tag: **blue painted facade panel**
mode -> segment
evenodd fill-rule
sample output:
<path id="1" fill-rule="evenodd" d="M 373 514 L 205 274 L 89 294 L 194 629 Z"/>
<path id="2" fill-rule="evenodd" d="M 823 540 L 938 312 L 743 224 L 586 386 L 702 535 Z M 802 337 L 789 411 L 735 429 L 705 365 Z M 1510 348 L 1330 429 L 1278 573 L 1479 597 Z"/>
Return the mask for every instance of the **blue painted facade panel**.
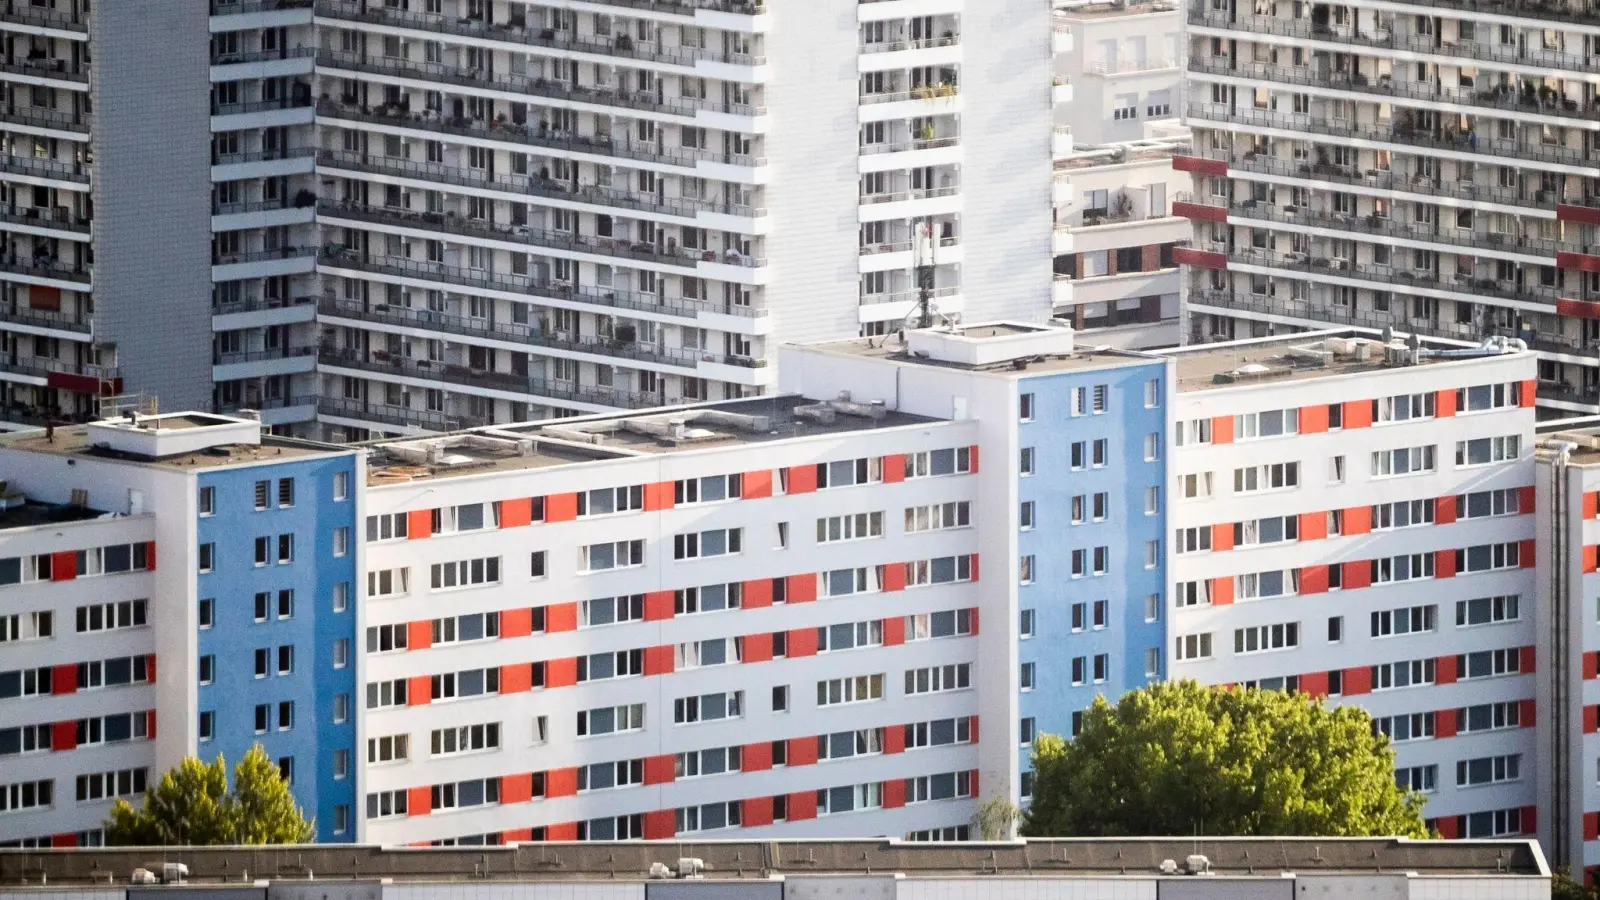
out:
<path id="1" fill-rule="evenodd" d="M 231 767 L 258 741 L 274 761 L 292 759 L 292 790 L 307 815 L 316 819 L 318 841 L 349 841 L 355 835 L 356 777 L 361 760 L 356 751 L 356 616 L 354 608 L 357 536 L 354 455 L 343 454 L 204 472 L 197 477 L 200 489 L 212 488 L 214 514 L 198 519 L 198 544 L 214 547 L 213 570 L 198 574 L 199 598 L 212 601 L 213 625 L 198 632 L 197 654 L 212 659 L 212 681 L 198 687 L 198 713 L 212 715 L 212 736 L 195 749 L 204 760 L 223 754 Z M 279 536 L 292 536 L 292 560 L 279 563 Z M 292 481 L 293 502 L 280 504 L 280 481 Z M 280 648 L 292 648 L 289 671 L 280 675 Z M 266 564 L 257 564 L 257 538 L 267 538 Z M 346 500 L 335 501 L 335 479 L 342 471 Z M 257 509 L 257 482 L 266 482 L 266 508 Z M 282 728 L 280 704 L 292 704 L 292 719 Z M 258 730 L 257 707 L 267 712 L 266 730 Z M 258 651 L 265 651 L 265 674 L 258 674 Z M 343 553 L 336 556 L 336 533 L 342 528 Z M 335 667 L 336 644 L 342 641 L 342 666 Z M 343 591 L 343 609 L 336 611 L 334 598 Z M 256 600 L 263 595 L 265 617 Z"/>
<path id="2" fill-rule="evenodd" d="M 1018 380 L 1018 391 L 1033 394 L 1033 419 L 1018 425 L 1019 448 L 1033 447 L 1033 475 L 1019 476 L 1019 503 L 1033 502 L 1034 528 L 1019 532 L 1019 554 L 1033 559 L 1033 580 L 1018 587 L 1019 610 L 1032 610 L 1033 636 L 1019 639 L 1019 662 L 1033 665 L 1033 687 L 1019 695 L 1019 717 L 1032 720 L 1037 733 L 1072 734 L 1073 712 L 1086 709 L 1098 693 L 1112 700 L 1163 675 L 1165 663 L 1161 598 L 1165 586 L 1166 468 L 1165 361 L 1044 375 Z M 1074 391 L 1084 389 L 1089 412 L 1072 416 Z M 1093 574 L 1096 547 L 1105 547 L 1108 558 L 1104 574 Z M 1087 574 L 1073 575 L 1073 551 L 1084 551 Z M 1093 414 L 1095 388 L 1106 388 L 1106 411 Z M 1106 440 L 1105 465 L 1094 465 L 1094 442 Z M 1155 379 L 1158 405 L 1146 407 L 1146 386 Z M 1156 672 L 1146 676 L 1146 649 L 1156 651 Z M 1095 494 L 1106 496 L 1105 517 L 1095 518 Z M 1146 597 L 1155 594 L 1156 619 L 1146 620 Z M 1155 434 L 1156 459 L 1146 459 L 1146 436 Z M 1073 497 L 1082 497 L 1082 522 L 1074 524 Z M 1082 444 L 1083 467 L 1073 467 L 1073 444 Z M 1147 512 L 1147 487 L 1157 490 L 1155 513 Z M 1095 657 L 1105 658 L 1104 679 L 1095 680 Z M 1155 566 L 1146 566 L 1146 545 L 1155 541 Z M 1095 625 L 1095 603 L 1104 602 L 1104 624 Z M 1082 682 L 1074 683 L 1073 660 L 1082 660 Z M 1023 772 L 1028 771 L 1029 747 L 1019 746 Z M 1080 604 L 1082 622 L 1074 628 L 1074 606 Z"/>

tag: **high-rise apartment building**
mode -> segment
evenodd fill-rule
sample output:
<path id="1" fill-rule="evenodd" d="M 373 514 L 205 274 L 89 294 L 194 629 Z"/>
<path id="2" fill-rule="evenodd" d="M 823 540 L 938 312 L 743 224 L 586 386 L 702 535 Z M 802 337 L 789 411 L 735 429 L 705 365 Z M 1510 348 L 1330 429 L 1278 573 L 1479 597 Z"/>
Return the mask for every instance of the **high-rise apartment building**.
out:
<path id="1" fill-rule="evenodd" d="M 926 293 L 936 314 L 1044 320 L 1049 308 L 1048 133 L 1037 127 L 1051 107 L 1049 8 L 1033 0 L 1007 0 L 968 17 L 963 3 L 833 1 L 790 8 L 748 0 L 544 4 L 510 0 L 218 0 L 163 3 L 158 15 L 67 0 L 12 0 L 0 13 L 9 48 L 5 189 L 0 407 L 14 420 L 93 417 L 95 396 L 140 390 L 172 408 L 257 409 L 266 423 L 304 434 L 342 439 L 771 393 L 777 340 L 822 340 L 895 331 Z M 154 61 L 146 52 L 156 36 L 172 51 Z"/>
<path id="2" fill-rule="evenodd" d="M 1264 335 L 1332 323 L 1476 340 L 1491 333 L 1522 337 L 1539 354 L 1539 402 L 1552 416 L 1600 412 L 1600 373 L 1593 352 L 1600 335 L 1600 261 L 1594 249 L 1600 124 L 1595 117 L 1600 44 L 1592 32 L 1597 10 L 1590 2 L 1452 2 L 1244 4 L 1222 0 L 1198 0 L 1189 6 L 1185 119 L 1195 129 L 1195 151 L 1174 164 L 1196 176 L 1195 196 L 1182 209 L 1198 223 L 1195 246 L 1183 254 L 1190 267 L 1187 337 L 1199 341 Z"/>

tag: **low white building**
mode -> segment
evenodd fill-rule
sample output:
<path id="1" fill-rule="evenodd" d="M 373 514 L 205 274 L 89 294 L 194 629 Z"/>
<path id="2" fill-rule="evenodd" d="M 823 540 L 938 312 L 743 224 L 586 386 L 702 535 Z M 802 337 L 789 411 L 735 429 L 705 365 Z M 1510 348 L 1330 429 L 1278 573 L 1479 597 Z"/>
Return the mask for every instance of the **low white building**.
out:
<path id="1" fill-rule="evenodd" d="M 1079 144 L 1104 144 L 1136 140 L 1146 135 L 1149 124 L 1179 116 L 1178 102 L 1183 50 L 1180 35 L 1184 23 L 1181 5 L 1173 0 L 1112 0 L 1108 2 L 1057 0 L 1055 7 L 1055 81 L 1072 86 L 1070 103 L 1055 105 L 1055 125 L 1069 130 Z"/>

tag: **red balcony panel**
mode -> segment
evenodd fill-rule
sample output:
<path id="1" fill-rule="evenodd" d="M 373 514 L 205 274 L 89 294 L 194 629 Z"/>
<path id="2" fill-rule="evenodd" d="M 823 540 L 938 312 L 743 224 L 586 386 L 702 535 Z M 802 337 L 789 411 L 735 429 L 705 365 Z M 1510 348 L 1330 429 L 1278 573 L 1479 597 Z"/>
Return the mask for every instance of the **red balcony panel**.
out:
<path id="1" fill-rule="evenodd" d="M 1600 319 L 1600 303 L 1592 301 L 1568 298 L 1558 298 L 1555 307 L 1558 315 L 1577 318 L 1592 319 Z"/>
<path id="2" fill-rule="evenodd" d="M 68 663 L 54 666 L 51 670 L 51 695 L 65 695 L 75 693 L 77 689 L 77 665 Z"/>
<path id="3" fill-rule="evenodd" d="M 654 591 L 645 593 L 644 604 L 644 621 L 660 621 L 673 618 L 675 614 L 675 591 Z"/>
<path id="4" fill-rule="evenodd" d="M 888 454 L 883 457 L 883 482 L 888 483 L 899 483 L 905 481 L 906 459 L 905 454 Z"/>
<path id="5" fill-rule="evenodd" d="M 676 755 L 666 754 L 645 758 L 643 767 L 644 781 L 645 785 L 652 785 L 670 783 L 675 780 Z"/>
<path id="6" fill-rule="evenodd" d="M 432 644 L 432 629 L 430 620 L 418 620 L 407 623 L 407 649 L 411 651 L 417 651 L 429 649 Z"/>
<path id="7" fill-rule="evenodd" d="M 408 678 L 407 689 L 407 706 L 427 705 L 431 702 L 431 677 L 427 675 L 419 675 Z"/>
<path id="8" fill-rule="evenodd" d="M 1187 247 L 1176 247 L 1173 251 L 1173 259 L 1176 264 L 1208 269 L 1225 270 L 1229 267 L 1226 254 L 1222 253 L 1205 251 Z"/>
<path id="9" fill-rule="evenodd" d="M 742 818 L 742 827 L 747 828 L 759 827 L 773 824 L 774 819 L 772 797 L 760 797 L 758 798 L 748 798 L 743 801 Z"/>
<path id="10" fill-rule="evenodd" d="M 743 745 L 741 756 L 741 771 L 746 772 L 766 771 L 772 769 L 772 742 L 767 741 Z"/>
<path id="11" fill-rule="evenodd" d="M 564 493 L 549 496 L 545 498 L 545 522 L 553 523 L 576 520 L 577 515 L 577 493 Z"/>
<path id="12" fill-rule="evenodd" d="M 1600 208 L 1567 204 L 1558 204 L 1556 208 L 1557 220 L 1564 222 L 1574 222 L 1583 224 L 1600 225 Z"/>
<path id="13" fill-rule="evenodd" d="M 1458 680 L 1457 659 L 1455 655 L 1446 655 L 1436 659 L 1436 684 L 1447 684 L 1454 683 Z"/>
<path id="14" fill-rule="evenodd" d="M 500 528 L 506 528 L 521 527 L 531 525 L 532 521 L 532 499 L 524 497 L 507 500 L 500 502 Z"/>
<path id="15" fill-rule="evenodd" d="M 1328 696 L 1328 672 L 1317 672 L 1301 674 L 1299 681 L 1299 690 L 1311 697 L 1319 698 Z"/>
<path id="16" fill-rule="evenodd" d="M 1190 172 L 1194 174 L 1218 177 L 1228 177 L 1228 166 L 1226 161 L 1198 157 L 1179 155 L 1174 155 L 1172 159 L 1172 168 L 1177 171 Z"/>
<path id="17" fill-rule="evenodd" d="M 51 554 L 50 568 L 51 574 L 51 581 L 56 582 L 75 580 L 77 575 L 77 556 L 75 551 L 62 551 Z"/>
<path id="18" fill-rule="evenodd" d="M 757 633 L 743 636 L 741 660 L 745 664 L 767 662 L 773 659 L 773 648 L 772 635 L 768 633 Z"/>
<path id="19" fill-rule="evenodd" d="M 741 609 L 751 609 L 769 607 L 773 605 L 773 583 L 771 579 L 758 579 L 743 582 Z"/>
<path id="20" fill-rule="evenodd" d="M 96 394 L 103 396 L 114 396 L 122 391 L 122 378 L 103 379 L 93 376 L 59 372 L 47 372 L 47 387 L 60 389 L 75 393 Z"/>
<path id="21" fill-rule="evenodd" d="M 1600 272 L 1600 256 L 1569 252 L 1557 252 L 1556 257 L 1556 267 L 1565 270 L 1573 270 L 1589 272 Z"/>
<path id="22" fill-rule="evenodd" d="M 674 508 L 675 502 L 675 482 L 668 481 L 664 482 L 648 483 L 643 486 L 644 511 L 656 511 Z"/>
<path id="23" fill-rule="evenodd" d="M 76 749 L 77 745 L 77 729 L 75 721 L 60 721 L 51 724 L 51 744 L 50 748 L 52 752 L 61 752 Z"/>
<path id="24" fill-rule="evenodd" d="M 1585 842 L 1600 840 L 1600 812 L 1585 812 L 1583 818 L 1583 838 Z"/>
<path id="25" fill-rule="evenodd" d="M 1586 680 L 1592 680 L 1600 676 L 1600 651 L 1589 651 L 1584 653 L 1582 665 L 1583 678 Z"/>
<path id="26" fill-rule="evenodd" d="M 741 499 L 757 499 L 768 498 L 772 496 L 772 470 L 760 470 L 744 473 L 742 478 Z"/>
<path id="27" fill-rule="evenodd" d="M 78 846 L 77 833 L 59 833 L 51 836 L 49 845 L 53 848 L 61 849 L 74 848 Z"/>
<path id="28" fill-rule="evenodd" d="M 815 465 L 802 465 L 787 469 L 787 493 L 794 494 L 810 493 L 817 491 L 817 473 Z"/>
<path id="29" fill-rule="evenodd" d="M 1177 201 L 1172 203 L 1172 212 L 1174 216 L 1186 218 L 1193 220 L 1220 223 L 1226 223 L 1229 211 L 1224 207 Z"/>
<path id="30" fill-rule="evenodd" d="M 648 840 L 662 840 L 674 838 L 676 832 L 676 819 L 675 810 L 668 809 L 648 812 L 643 814 L 643 839 Z"/>
<path id="31" fill-rule="evenodd" d="M 576 795 L 577 791 L 578 769 L 573 767 L 549 770 L 546 775 L 545 785 L 546 789 L 545 797 L 551 799 Z"/>
<path id="32" fill-rule="evenodd" d="M 502 776 L 500 794 L 502 804 L 522 803 L 531 801 L 533 796 L 533 777 L 531 773 L 516 773 Z"/>
<path id="33" fill-rule="evenodd" d="M 1456 499 L 1453 494 L 1436 498 L 1435 503 L 1435 523 L 1441 525 L 1457 522 L 1458 514 L 1456 507 Z"/>
<path id="34" fill-rule="evenodd" d="M 431 811 L 431 788 L 428 786 L 410 787 L 407 792 L 407 815 L 411 817 L 430 815 Z"/>
<path id="35" fill-rule="evenodd" d="M 1299 433 L 1304 434 L 1324 433 L 1328 431 L 1329 425 L 1329 414 L 1327 405 L 1312 405 L 1299 408 L 1298 418 L 1299 422 Z M 1452 402 L 1454 395 L 1451 391 Z"/>

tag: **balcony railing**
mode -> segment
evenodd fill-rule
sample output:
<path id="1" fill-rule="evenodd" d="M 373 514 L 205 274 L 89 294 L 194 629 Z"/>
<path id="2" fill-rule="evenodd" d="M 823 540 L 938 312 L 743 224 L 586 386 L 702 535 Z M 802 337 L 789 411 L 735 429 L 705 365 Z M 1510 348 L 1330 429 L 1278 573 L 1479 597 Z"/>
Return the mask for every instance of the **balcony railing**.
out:
<path id="1" fill-rule="evenodd" d="M 273 249 L 222 254 L 213 253 L 212 265 L 229 265 L 291 259 L 314 258 L 318 252 L 317 247 L 305 246 L 292 246 Z"/>
<path id="2" fill-rule="evenodd" d="M 1559 203 L 1590 204 L 1592 200 L 1581 192 L 1564 193 L 1553 190 L 1507 188 L 1470 182 L 1452 181 L 1403 171 L 1367 169 L 1304 159 L 1284 159 L 1252 152 L 1232 156 L 1224 150 L 1219 157 L 1227 161 L 1231 170 L 1315 181 L 1322 181 L 1413 194 L 1427 198 L 1452 198 L 1551 211 Z"/>
<path id="3" fill-rule="evenodd" d="M 309 346 L 287 347 L 265 348 L 251 351 L 237 351 L 229 352 L 213 351 L 213 365 L 229 365 L 315 356 L 316 348 Z"/>
<path id="4" fill-rule="evenodd" d="M 956 136 L 921 139 L 906 139 L 861 145 L 860 153 L 862 156 L 884 153 L 945 148 L 959 145 L 960 139 Z"/>
<path id="5" fill-rule="evenodd" d="M 1520 64 L 1558 71 L 1600 73 L 1600 56 L 1587 56 L 1506 43 L 1468 40 L 1442 41 L 1436 34 L 1404 34 L 1386 29 L 1371 30 L 1314 23 L 1308 18 L 1295 19 L 1266 16 L 1240 15 L 1230 18 L 1228 13 L 1210 10 L 1202 4 L 1189 6 L 1188 19 L 1190 24 L 1205 27 L 1381 49 L 1387 49 L 1457 58 Z"/>
<path id="6" fill-rule="evenodd" d="M 318 151 L 313 147 L 296 147 L 294 148 L 282 148 L 250 152 L 222 154 L 213 153 L 212 165 L 230 165 L 254 163 L 315 156 Z"/>
<path id="7" fill-rule="evenodd" d="M 6 324 L 14 324 L 68 331 L 88 335 L 92 330 L 92 324 L 87 313 L 80 312 L 75 314 L 56 311 L 37 309 L 19 305 L 9 311 L 0 311 L 0 329 Z"/>
<path id="8" fill-rule="evenodd" d="M 750 167 L 766 165 L 764 158 L 747 154 L 718 152 L 684 148 L 669 150 L 659 141 L 655 144 L 613 139 L 609 136 L 577 136 L 551 130 L 543 125 L 531 126 L 508 121 L 442 117 L 430 111 L 421 115 L 402 108 L 380 106 L 375 108 L 324 100 L 317 104 L 317 116 L 350 121 L 357 121 L 492 142 L 505 142 L 554 150 L 630 159 L 695 169 L 700 161 Z"/>
<path id="9" fill-rule="evenodd" d="M 1317 74 L 1308 67 L 1275 66 L 1245 61 L 1229 62 L 1217 57 L 1192 57 L 1189 62 L 1189 71 L 1213 75 L 1240 77 L 1277 83 L 1345 91 L 1392 99 L 1442 103 L 1508 112 L 1543 114 L 1551 117 L 1600 121 L 1600 98 L 1587 105 L 1569 99 L 1554 89 L 1518 91 L 1509 87 L 1480 90 L 1394 81 L 1386 75 L 1374 81 L 1361 73 L 1337 73 Z"/>
<path id="10" fill-rule="evenodd" d="M 16 155 L 0 154 L 0 172 L 87 184 L 91 181 L 89 168 L 86 164 Z"/>
<path id="11" fill-rule="evenodd" d="M 859 48 L 860 53 L 867 54 L 906 51 L 959 45 L 959 35 L 950 34 L 943 37 L 912 40 L 881 41 L 862 43 Z"/>
<path id="12" fill-rule="evenodd" d="M 866 105 L 913 100 L 927 100 L 953 98 L 959 95 L 959 87 L 949 82 L 935 85 L 924 85 L 907 90 L 869 93 L 860 94 L 859 101 L 861 105 Z"/>
<path id="13" fill-rule="evenodd" d="M 494 372 L 457 365 L 395 356 L 376 350 L 370 356 L 351 349 L 322 348 L 318 356 L 318 364 L 441 383 L 446 386 L 461 385 L 528 395 L 532 397 L 628 409 L 649 408 L 662 405 L 665 401 L 659 393 L 639 393 L 596 385 L 579 385 L 573 382 L 537 378 L 506 372 Z"/>
<path id="14" fill-rule="evenodd" d="M 1374 123 L 1251 108 L 1235 108 L 1223 103 L 1191 102 L 1186 110 L 1188 119 L 1289 130 L 1324 135 L 1341 140 L 1354 137 L 1402 146 L 1473 154 L 1491 158 L 1504 158 L 1512 165 L 1541 162 L 1579 167 L 1592 167 L 1593 161 L 1584 151 L 1544 143 L 1486 138 L 1470 131 L 1420 130 L 1403 120 L 1384 120 Z"/>
<path id="15" fill-rule="evenodd" d="M 86 14 L 79 11 L 75 1 L 71 0 L 66 4 L 72 9 L 66 10 L 45 9 L 33 6 L 29 0 L 6 0 L 0 7 L 0 21 L 52 29 L 67 30 L 87 33 L 88 29 Z"/>
<path id="16" fill-rule="evenodd" d="M 314 204 L 301 197 L 286 196 L 281 198 L 229 203 L 213 203 L 211 215 L 215 216 L 239 214 L 301 208 L 311 210 Z"/>
<path id="17" fill-rule="evenodd" d="M 316 10 L 317 17 L 385 25 L 419 31 L 484 39 L 557 50 L 690 66 L 701 60 L 742 65 L 762 65 L 766 59 L 740 53 L 724 53 L 716 50 L 686 47 L 663 48 L 641 43 L 622 33 L 607 41 L 553 29 L 535 29 L 508 23 L 493 23 L 473 18 L 463 18 L 389 8 L 364 7 L 348 0 L 318 0 Z"/>
<path id="18" fill-rule="evenodd" d="M 958 195 L 961 191 L 957 185 L 946 187 L 913 189 L 898 191 L 868 194 L 861 197 L 861 204 L 866 205 L 924 199 L 928 199 Z"/>
<path id="19" fill-rule="evenodd" d="M 742 204 L 725 203 L 681 197 L 669 198 L 589 184 L 573 185 L 545 177 L 500 173 L 491 174 L 485 169 L 467 168 L 338 150 L 321 150 L 317 155 L 319 165 L 431 182 L 494 190 L 534 197 L 692 218 L 700 213 L 716 213 L 734 216 L 757 217 L 765 215 L 766 210 Z"/>
<path id="20" fill-rule="evenodd" d="M 499 321 L 434 312 L 430 310 L 367 304 L 356 301 L 324 298 L 317 305 L 321 316 L 427 330 L 571 352 L 695 369 L 701 361 L 756 367 L 764 365 L 766 361 L 683 348 L 669 348 L 655 344 L 591 335 L 564 334 L 546 331 L 541 325 Z"/>
<path id="21" fill-rule="evenodd" d="M 429 213 L 325 201 L 318 206 L 320 215 L 394 226 L 409 226 L 423 231 L 442 232 L 568 252 L 589 254 L 694 269 L 702 262 L 713 262 L 750 268 L 765 266 L 766 260 L 732 252 L 679 248 L 674 240 L 666 245 L 637 243 L 617 238 L 569 233 L 460 217 L 453 214 Z"/>
<path id="22" fill-rule="evenodd" d="M 320 260 L 322 265 L 437 283 L 445 289 L 458 292 L 465 287 L 525 294 L 535 299 L 558 300 L 592 305 L 605 308 L 649 312 L 692 319 L 701 312 L 760 318 L 767 315 L 767 310 L 688 298 L 666 298 L 653 294 L 585 287 L 575 288 L 562 282 L 542 281 L 528 276 L 484 271 L 424 261 L 390 257 L 369 257 L 334 246 L 325 249 Z"/>
<path id="23" fill-rule="evenodd" d="M 90 233 L 91 225 L 89 217 L 79 214 L 74 214 L 62 209 L 52 209 L 33 207 L 0 206 L 0 221 L 15 224 L 68 231 L 86 235 Z"/>
<path id="24" fill-rule="evenodd" d="M 211 16 L 266 12 L 299 9 L 310 9 L 313 5 L 313 0 L 236 0 L 211 0 Z"/>
<path id="25" fill-rule="evenodd" d="M 1095 63 L 1088 67 L 1088 74 L 1098 76 L 1139 73 L 1156 71 L 1178 67 L 1179 63 L 1175 60 L 1160 57 L 1142 59 L 1129 59 Z"/>
<path id="26" fill-rule="evenodd" d="M 86 66 L 75 70 L 68 70 L 70 62 L 64 59 L 45 58 L 24 59 L 13 61 L 0 61 L 0 71 L 19 75 L 84 84 L 88 84 L 89 76 Z"/>
<path id="27" fill-rule="evenodd" d="M 757 116 L 767 112 L 764 108 L 742 103 L 732 103 L 684 97 L 666 98 L 661 94 L 574 85 L 542 77 L 493 72 L 449 65 L 378 57 L 363 57 L 358 54 L 327 50 L 318 52 L 318 66 L 406 78 L 437 84 L 450 84 L 473 89 L 491 89 L 548 99 L 692 117 L 703 110 L 741 116 Z"/>
<path id="28" fill-rule="evenodd" d="M 453 415 L 442 412 L 339 398 L 326 398 L 317 400 L 317 411 L 319 415 L 366 421 L 403 428 L 414 428 L 438 432 L 449 432 L 490 424 L 487 420 L 477 418 Z"/>
<path id="29" fill-rule="evenodd" d="M 0 122 L 40 128 L 88 134 L 90 129 L 90 117 L 86 113 L 17 106 L 13 103 L 0 110 Z"/>
<path id="30" fill-rule="evenodd" d="M 290 96 L 277 99 L 225 104 L 212 104 L 211 116 L 227 116 L 247 114 L 266 111 L 309 108 L 313 105 L 309 95 Z"/>
<path id="31" fill-rule="evenodd" d="M 1353 264 L 1347 260 L 1311 253 L 1281 253 L 1264 249 L 1235 247 L 1232 251 L 1216 250 L 1227 254 L 1231 263 L 1305 273 L 1319 280 L 1337 277 L 1374 283 L 1373 290 L 1400 291 L 1417 287 L 1478 297 L 1492 297 L 1553 307 L 1561 295 L 1555 288 L 1508 285 L 1495 278 L 1479 277 L 1463 273 L 1447 276 L 1431 271 L 1372 263 Z M 1202 244 L 1197 249 L 1208 250 L 1212 245 Z"/>
<path id="32" fill-rule="evenodd" d="M 23 257 L 12 254 L 0 259 L 0 272 L 11 274 L 68 281 L 85 284 L 92 282 L 92 270 L 86 265 L 70 265 L 56 259 Z"/>
<path id="33" fill-rule="evenodd" d="M 864 306 L 921 300 L 922 293 L 919 289 L 899 292 L 861 295 L 860 305 Z M 947 286 L 933 289 L 929 295 L 930 299 L 939 299 L 960 295 L 960 288 L 955 286 Z"/>
<path id="34" fill-rule="evenodd" d="M 1496 15 L 1556 22 L 1567 24 L 1600 24 L 1600 5 L 1588 0 L 1576 0 L 1570 3 L 1559 0 L 1406 0 L 1412 5 L 1451 10 L 1458 10 L 1471 16 Z"/>
<path id="35" fill-rule="evenodd" d="M 864 244 L 859 247 L 859 256 L 866 256 L 911 251 L 915 245 L 915 241 L 910 239 L 885 242 L 875 242 Z M 939 242 L 939 247 L 950 247 L 957 246 L 960 242 L 959 237 L 940 237 Z"/>
<path id="36" fill-rule="evenodd" d="M 212 315 L 231 315 L 252 312 L 310 306 L 315 303 L 316 298 L 312 296 L 301 296 L 290 299 L 274 297 L 253 297 L 230 302 L 212 301 Z"/>
<path id="37" fill-rule="evenodd" d="M 302 47 L 290 48 L 282 45 L 279 49 L 250 52 L 229 52 L 219 53 L 213 56 L 211 65 L 218 66 L 267 62 L 292 59 L 304 59 L 317 57 L 316 47 Z"/>
<path id="38" fill-rule="evenodd" d="M 82 376 L 103 381 L 113 381 L 120 377 L 120 370 L 115 367 L 100 366 L 39 357 L 20 357 L 13 354 L 0 357 L 0 371 L 36 377 L 47 377 L 52 373 Z"/>
<path id="39" fill-rule="evenodd" d="M 699 10 L 750 15 L 765 13 L 767 6 L 765 0 L 592 0 L 601 5 L 634 9 L 647 10 L 658 13 L 692 16 Z"/>
<path id="40" fill-rule="evenodd" d="M 1447 227 L 1440 224 L 1421 221 L 1397 213 L 1389 216 L 1344 214 L 1306 208 L 1288 208 L 1247 200 L 1233 204 L 1228 210 L 1230 216 L 1368 235 L 1388 239 L 1401 239 L 1446 245 L 1459 249 L 1454 252 L 1492 250 L 1548 257 L 1553 266 L 1556 252 L 1588 252 L 1583 245 L 1533 236 Z"/>

